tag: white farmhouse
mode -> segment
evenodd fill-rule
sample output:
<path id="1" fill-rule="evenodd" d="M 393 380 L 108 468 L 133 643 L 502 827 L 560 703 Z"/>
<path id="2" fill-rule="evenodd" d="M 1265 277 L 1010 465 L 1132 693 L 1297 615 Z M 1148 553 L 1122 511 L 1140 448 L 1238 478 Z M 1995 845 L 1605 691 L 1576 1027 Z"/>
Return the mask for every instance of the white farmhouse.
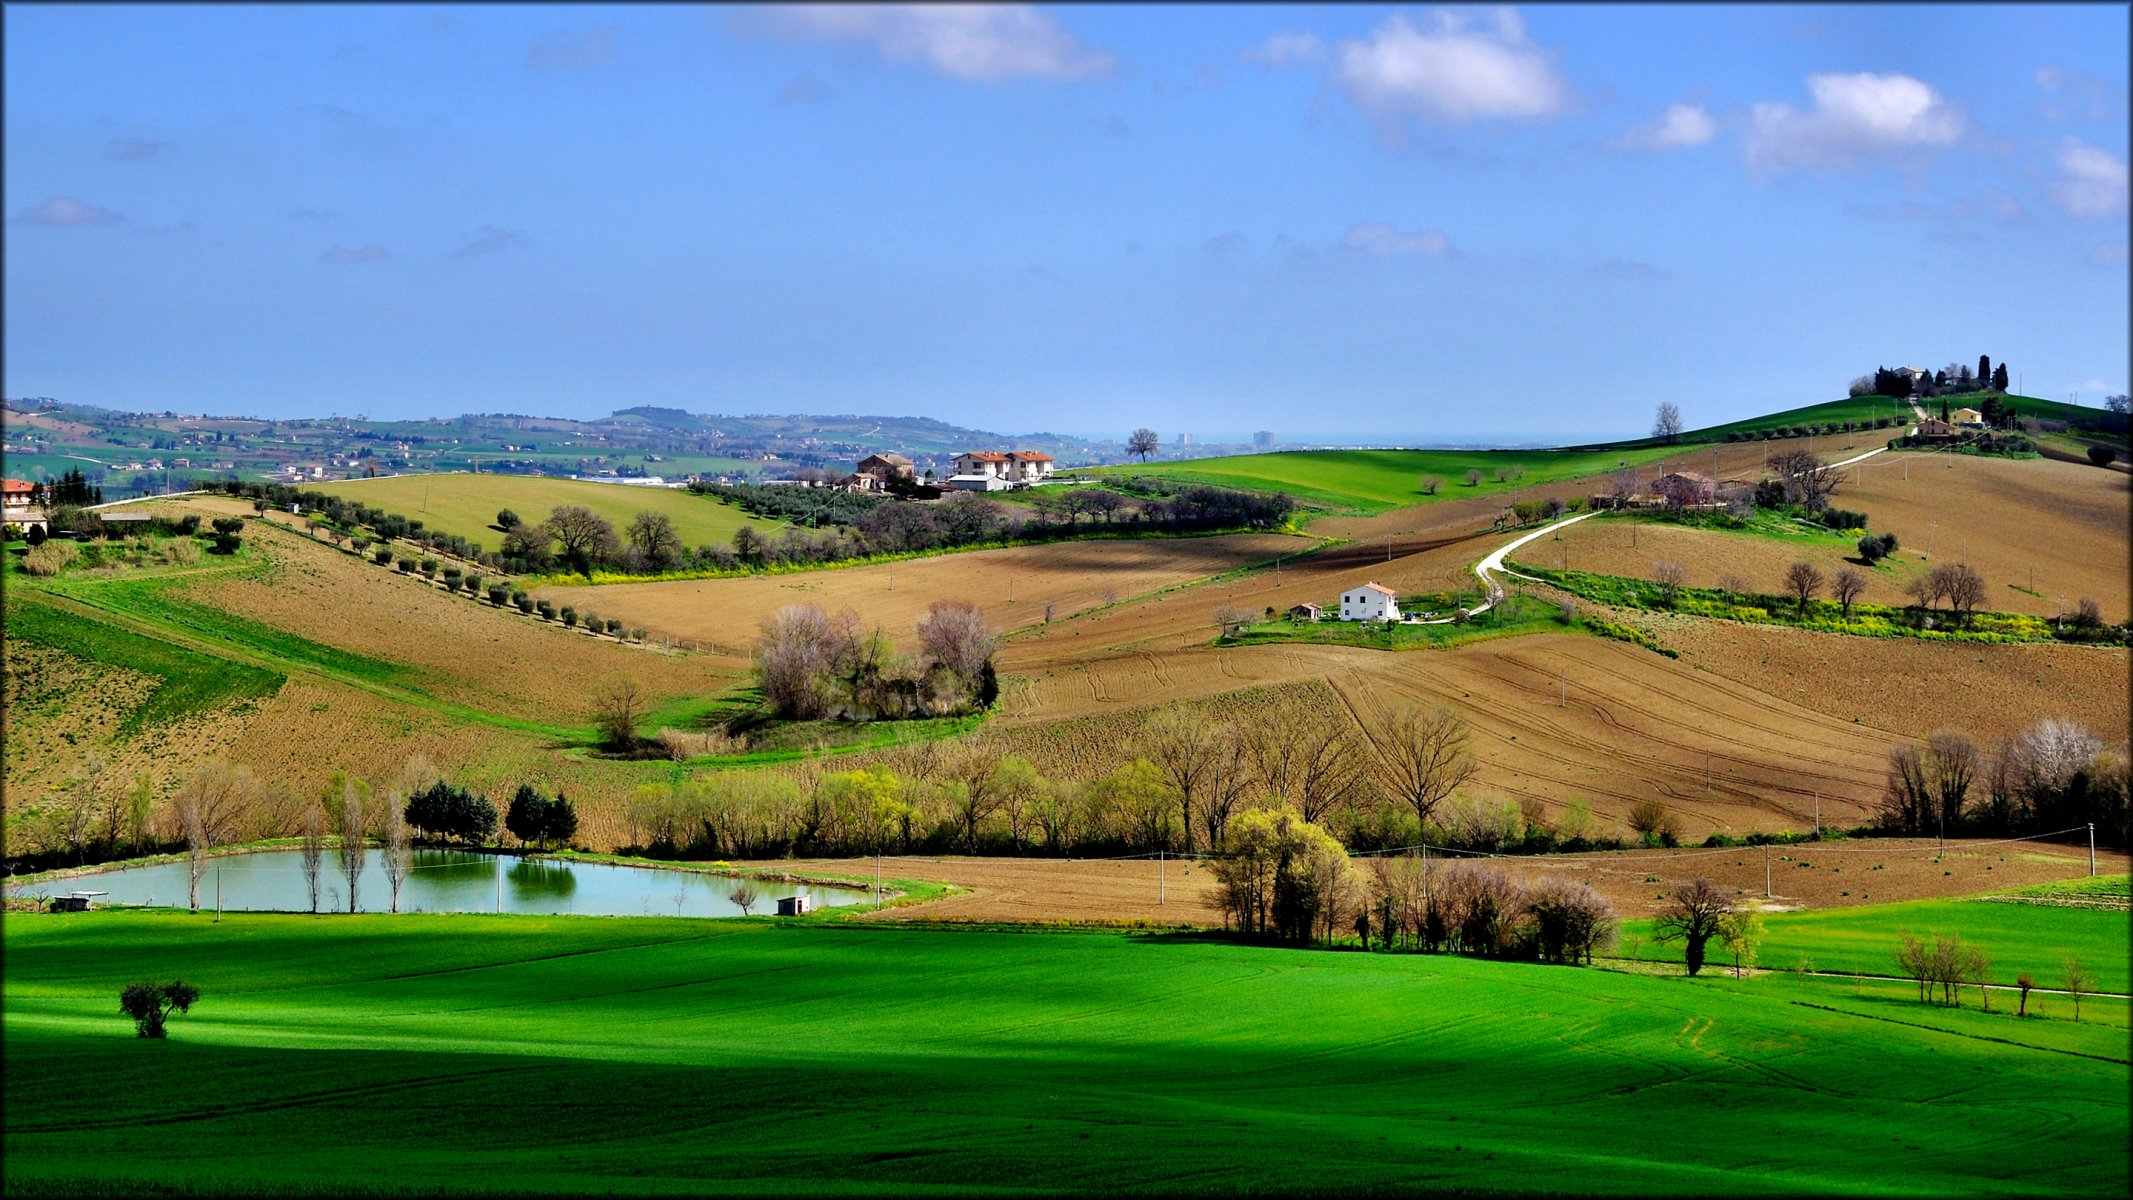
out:
<path id="1" fill-rule="evenodd" d="M 1370 621 L 1397 622 L 1402 619 L 1394 590 L 1372 581 L 1341 594 L 1340 619 L 1344 621 Z"/>

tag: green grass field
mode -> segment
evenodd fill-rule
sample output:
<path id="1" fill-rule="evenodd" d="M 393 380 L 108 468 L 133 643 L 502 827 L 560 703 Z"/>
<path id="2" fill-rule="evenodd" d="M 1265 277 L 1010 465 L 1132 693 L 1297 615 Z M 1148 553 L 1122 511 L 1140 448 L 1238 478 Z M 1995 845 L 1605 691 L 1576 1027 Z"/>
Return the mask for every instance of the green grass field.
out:
<path id="1" fill-rule="evenodd" d="M 1839 399 L 1687 431 L 1681 438 L 1686 443 L 1721 441 L 1730 433 L 1756 433 L 1785 426 L 1869 421 L 1889 416 L 1907 424 L 1916 417 L 1907 400 L 1871 395 Z M 2022 416 L 2059 420 L 2097 422 L 2107 417 L 2103 410 L 2040 398 L 2008 394 L 2002 398 L 2009 408 Z M 1950 408 L 1979 407 L 1989 393 L 1981 392 L 1946 396 Z M 1941 396 L 1919 401 L 1930 414 L 1938 416 Z M 1647 438 L 1609 444 L 1613 447 L 1645 447 L 1654 444 Z M 1865 432 L 1861 437 L 1877 434 L 1890 438 L 1903 433 L 1901 427 Z"/>
<path id="2" fill-rule="evenodd" d="M 272 696 L 286 678 L 279 672 L 206 654 L 60 609 L 39 600 L 25 587 L 4 606 L 6 636 L 56 649 L 81 659 L 146 674 L 158 680 L 144 702 L 127 716 L 117 732 L 124 734 L 168 724 L 242 700 Z"/>
<path id="3" fill-rule="evenodd" d="M 1765 915 L 1768 934 L 1761 948 L 1760 963 L 1774 969 L 1793 970 L 1806 958 L 1817 971 L 1897 975 L 1894 953 L 1904 931 L 1929 941 L 1934 933 L 1960 935 L 1965 943 L 1982 946 L 1992 959 L 1991 981 L 2011 986 L 2020 972 L 2032 972 L 2038 987 L 2059 988 L 2065 958 L 2078 955 L 2090 970 L 2097 990 L 2124 994 L 2129 991 L 2129 919 L 2125 910 L 2089 909 L 1972 900 L 1921 901 Z M 1644 943 L 1639 956 L 1648 961 L 1680 961 L 1680 944 L 1651 945 L 1649 922 L 1624 922 L 1623 937 L 1640 936 Z M 1814 846 L 1786 847 L 1787 856 L 1813 859 Z M 1714 965 L 1723 954 L 1715 942 L 1709 950 Z"/>
<path id="4" fill-rule="evenodd" d="M 444 474 L 389 477 L 321 484 L 315 490 L 353 500 L 424 522 L 425 527 L 464 536 L 492 551 L 500 547 L 503 534 L 493 527 L 499 510 L 509 508 L 527 522 L 540 522 L 557 506 L 582 505 L 609 520 L 621 534 L 639 511 L 650 510 L 668 514 L 685 545 L 727 544 L 743 525 L 774 536 L 785 523 L 753 517 L 737 508 L 678 489 L 637 487 L 544 477 L 484 474 Z"/>
<path id="5" fill-rule="evenodd" d="M 1104 478 L 1148 476 L 1256 491 L 1279 491 L 1314 506 L 1370 513 L 1427 502 L 1511 492 L 1530 485 L 1608 472 L 1622 462 L 1643 463 L 1668 453 L 1662 448 L 1626 450 L 1417 450 L 1295 451 L 1100 468 L 1083 473 Z M 1437 476 L 1442 485 L 1434 496 L 1424 495 L 1420 486 L 1425 476 Z M 1522 479 L 1497 481 L 1498 468 L 1523 469 Z M 1473 487 L 1464 483 L 1468 470 L 1480 470 L 1482 480 Z"/>
<path id="6" fill-rule="evenodd" d="M 1639 1194 L 2123 1195 L 2129 1073 L 2122 1003 L 2116 1024 L 2019 1019 L 1909 1003 L 1900 985 L 1768 976 L 1736 981 L 1416 956 L 1260 948 L 1176 935 L 906 928 L 848 923 L 454 916 L 332 917 L 106 912 L 9 916 L 5 924 L 6 1180 L 9 1193 L 528 1192 L 875 1194 L 1139 1190 L 1200 1193 L 1431 1190 Z M 137 1041 L 115 1004 L 122 983 L 178 975 L 203 993 L 163 1044 Z"/>

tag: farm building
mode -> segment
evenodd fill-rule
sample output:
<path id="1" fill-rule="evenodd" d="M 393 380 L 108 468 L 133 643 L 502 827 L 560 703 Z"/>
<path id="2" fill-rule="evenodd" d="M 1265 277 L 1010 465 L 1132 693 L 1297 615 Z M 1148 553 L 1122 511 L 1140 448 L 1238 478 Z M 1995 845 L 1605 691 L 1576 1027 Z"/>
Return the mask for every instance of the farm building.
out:
<path id="1" fill-rule="evenodd" d="M 1965 407 L 1954 410 L 1949 419 L 1955 426 L 1981 428 L 1986 424 L 1983 413 L 1977 409 Z"/>
<path id="2" fill-rule="evenodd" d="M 1394 590 L 1372 581 L 1342 593 L 1340 615 L 1342 621 L 1373 621 L 1396 622 L 1402 619 Z"/>
<path id="3" fill-rule="evenodd" d="M 1016 451 L 1004 453 L 991 451 L 968 451 L 954 457 L 952 481 L 968 477 L 997 478 L 1006 486 L 1024 485 L 1040 482 L 1052 474 L 1054 461 L 1051 456 L 1035 451 Z M 966 490 L 998 490 L 997 488 L 972 486 Z"/>
<path id="4" fill-rule="evenodd" d="M 25 530 L 33 526 L 46 527 L 48 522 L 46 511 L 32 502 L 37 486 L 29 482 L 9 479 L 4 481 L 4 491 L 0 491 L 0 501 L 4 501 L 4 516 L 0 516 L 0 523 L 14 525 Z"/>
<path id="5" fill-rule="evenodd" d="M 1321 606 L 1311 603 L 1302 603 L 1289 608 L 1288 614 L 1293 620 L 1316 622 L 1322 620 L 1323 612 Z"/>
<path id="6" fill-rule="evenodd" d="M 791 916 L 804 915 L 814 909 L 812 896 L 803 894 L 777 899 L 777 912 L 779 916 Z"/>
<path id="7" fill-rule="evenodd" d="M 893 480 L 915 480 L 915 466 L 911 460 L 901 455 L 892 453 L 878 453 L 859 460 L 855 472 L 855 486 L 862 490 L 882 490 Z"/>

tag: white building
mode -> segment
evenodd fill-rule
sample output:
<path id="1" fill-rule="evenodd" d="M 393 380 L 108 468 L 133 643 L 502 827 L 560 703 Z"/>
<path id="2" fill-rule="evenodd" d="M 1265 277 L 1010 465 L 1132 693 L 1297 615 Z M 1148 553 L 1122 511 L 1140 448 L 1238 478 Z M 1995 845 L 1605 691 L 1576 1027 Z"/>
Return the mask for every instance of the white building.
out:
<path id="1" fill-rule="evenodd" d="M 1396 593 L 1391 589 L 1372 581 L 1341 594 L 1340 619 L 1344 621 L 1367 621 L 1399 622 L 1402 618 L 1396 602 Z"/>
<path id="2" fill-rule="evenodd" d="M 992 486 L 956 485 L 954 481 L 965 479 L 999 479 L 1004 487 L 1038 483 L 1051 475 L 1054 468 L 1054 458 L 1044 453 L 1024 450 L 1004 453 L 991 451 L 972 451 L 959 454 L 953 460 L 952 486 L 966 486 L 968 490 L 999 490 Z"/>
<path id="3" fill-rule="evenodd" d="M 1004 476 L 986 473 L 959 473 L 948 478 L 942 485 L 952 490 L 987 492 L 1008 490 L 1012 485 Z"/>

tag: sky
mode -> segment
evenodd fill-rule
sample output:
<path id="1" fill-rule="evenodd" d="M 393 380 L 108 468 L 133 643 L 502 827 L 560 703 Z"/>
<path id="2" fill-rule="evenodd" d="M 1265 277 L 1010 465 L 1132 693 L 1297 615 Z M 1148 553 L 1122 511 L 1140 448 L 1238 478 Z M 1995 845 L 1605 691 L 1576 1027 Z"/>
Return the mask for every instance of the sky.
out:
<path id="1" fill-rule="evenodd" d="M 1537 441 L 1643 434 L 1659 401 L 1677 403 L 1691 427 L 1835 398 L 1874 366 L 2006 360 L 2024 392 L 2091 403 L 2128 388 L 2128 9 L 2122 5 L 1322 7 L 10 6 L 5 7 L 5 393 L 128 409 L 373 418 L 516 412 L 585 417 L 644 403 L 705 412 L 918 414 L 983 429 L 1115 437 L 1144 424 L 1165 434 Z"/>

